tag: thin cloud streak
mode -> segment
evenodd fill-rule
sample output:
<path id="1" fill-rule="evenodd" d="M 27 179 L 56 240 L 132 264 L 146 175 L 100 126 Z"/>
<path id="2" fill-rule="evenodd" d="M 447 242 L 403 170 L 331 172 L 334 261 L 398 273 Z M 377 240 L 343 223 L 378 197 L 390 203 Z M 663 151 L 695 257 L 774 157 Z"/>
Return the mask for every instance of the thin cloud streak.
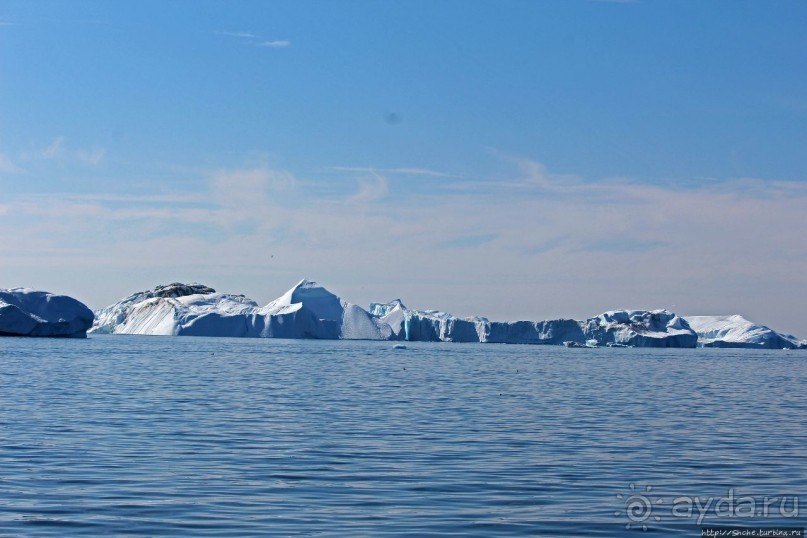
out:
<path id="1" fill-rule="evenodd" d="M 11 174 L 15 174 L 24 172 L 24 170 L 15 164 L 9 157 L 2 153 L 0 153 L 0 172 L 5 173 Z"/>
<path id="2" fill-rule="evenodd" d="M 389 182 L 387 178 L 382 175 L 375 172 L 370 172 L 368 177 L 359 180 L 359 190 L 347 200 L 348 203 L 359 204 L 366 204 L 371 202 L 375 202 L 385 197 L 389 191 Z"/>
<path id="3" fill-rule="evenodd" d="M 217 31 L 216 34 L 219 35 L 239 38 L 248 39 L 257 39 L 260 37 L 250 32 L 243 31 L 241 32 L 221 31 Z"/>
<path id="4" fill-rule="evenodd" d="M 76 149 L 70 148 L 66 142 L 66 137 L 61 135 L 54 138 L 49 144 L 39 149 L 34 148 L 20 152 L 18 156 L 20 160 L 32 162 L 37 161 L 77 161 L 88 166 L 98 166 L 104 159 L 106 155 L 106 149 L 98 146 L 88 148 Z M 2 169 L 2 158 L 0 158 L 0 169 Z"/>
<path id="5" fill-rule="evenodd" d="M 58 136 L 47 146 L 42 150 L 40 154 L 42 158 L 48 159 L 52 159 L 60 155 L 63 149 L 65 138 L 64 136 Z"/>
<path id="6" fill-rule="evenodd" d="M 101 163 L 106 153 L 106 150 L 102 148 L 95 148 L 88 150 L 79 150 L 76 154 L 77 158 L 86 164 L 96 166 Z"/>
<path id="7" fill-rule="evenodd" d="M 241 44 L 263 48 L 285 48 L 291 46 L 291 41 L 278 39 L 270 39 L 260 35 L 247 31 L 218 31 L 214 34 L 218 35 L 239 39 Z"/>
<path id="8" fill-rule="evenodd" d="M 282 48 L 289 47 L 291 44 L 291 42 L 287 40 L 266 40 L 257 42 L 253 44 L 259 47 Z"/>
<path id="9" fill-rule="evenodd" d="M 68 201 L 83 201 L 121 203 L 133 203 L 178 204 L 210 204 L 209 198 L 206 194 L 200 193 L 171 193 L 159 195 L 137 195 L 106 193 L 94 193 L 82 194 L 54 192 L 45 194 L 29 194 L 18 198 L 17 201 L 31 201 L 53 199 Z"/>
<path id="10" fill-rule="evenodd" d="M 384 168 L 364 167 L 342 166 L 332 166 L 329 170 L 351 172 L 371 173 L 392 174 L 438 177 L 449 178 L 460 178 L 460 176 L 453 175 L 424 168 L 409 168 L 405 167 L 399 168 Z"/>

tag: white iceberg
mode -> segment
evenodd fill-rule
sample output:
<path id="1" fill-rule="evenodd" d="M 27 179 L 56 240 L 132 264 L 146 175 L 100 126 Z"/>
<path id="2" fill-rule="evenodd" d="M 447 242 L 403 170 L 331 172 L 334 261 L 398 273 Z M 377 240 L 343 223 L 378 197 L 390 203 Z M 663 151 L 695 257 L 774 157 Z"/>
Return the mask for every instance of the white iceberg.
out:
<path id="1" fill-rule="evenodd" d="M 242 295 L 219 294 L 211 288 L 197 284 L 188 285 L 177 283 L 134 294 L 100 311 L 91 332 L 119 334 L 238 337 L 346 339 L 390 339 L 391 328 L 356 305 L 346 302 L 314 282 L 303 280 L 282 296 L 263 307 Z"/>
<path id="2" fill-rule="evenodd" d="M 492 322 L 482 317 L 458 318 L 448 313 L 435 310 L 422 311 L 407 309 L 399 299 L 388 303 L 371 303 L 369 311 L 392 328 L 392 339 L 411 341 L 502 343 L 510 344 L 561 345 L 572 343 L 582 346 L 596 341 L 597 345 L 613 345 L 639 347 L 695 347 L 697 336 L 681 317 L 667 311 L 623 310 L 611 311 L 583 321 L 564 319 L 538 321 Z"/>
<path id="3" fill-rule="evenodd" d="M 807 343 L 736 316 L 693 316 L 685 319 L 667 310 L 614 310 L 586 320 L 562 319 L 539 321 L 492 322 L 482 317 L 460 318 L 439 310 L 412 310 L 398 299 L 385 303 L 371 303 L 369 311 L 344 300 L 313 281 L 302 280 L 281 296 L 263 307 L 242 295 L 221 294 L 204 285 L 175 283 L 132 295 L 98 312 L 91 333 L 284 338 L 345 339 L 562 345 L 567 342 L 582 345 L 648 347 L 697 347 L 807 348 Z M 16 324 L 18 331 L 34 329 L 29 317 L 21 316 L 1 303 L 7 325 Z"/>
<path id="4" fill-rule="evenodd" d="M 539 321 L 491 322 L 486 326 L 482 342 L 495 343 L 545 345 L 563 345 L 567 342 L 572 342 L 582 345 L 586 339 L 581 326 L 582 322 L 571 319 L 557 319 L 555 320 Z"/>
<path id="5" fill-rule="evenodd" d="M 176 335 L 192 333 L 204 333 L 204 329 L 209 328 L 213 336 L 240 336 L 243 327 L 239 326 L 239 319 L 222 319 L 236 317 L 257 308 L 257 304 L 241 295 L 218 294 L 211 288 L 198 284 L 185 285 L 178 282 L 163 286 L 157 286 L 152 290 L 136 293 L 96 313 L 96 319 L 90 332 L 95 333 L 156 335 Z M 209 323 L 215 318 L 217 322 Z"/>
<path id="6" fill-rule="evenodd" d="M 696 347 L 697 335 L 684 319 L 666 310 L 616 310 L 604 313 L 594 318 L 588 319 L 583 325 L 586 340 L 596 340 L 599 345 L 618 344 L 636 347 L 661 347 L 692 348 Z"/>
<path id="7" fill-rule="evenodd" d="M 739 315 L 729 315 L 727 316 L 688 316 L 684 318 L 698 335 L 698 346 L 705 347 L 743 348 L 772 349 L 802 349 L 807 348 L 807 341 L 801 341 L 791 335 L 781 334 L 766 326 L 756 324 Z"/>
<path id="8" fill-rule="evenodd" d="M 406 327 L 407 309 L 400 299 L 397 299 L 388 303 L 371 303 L 369 313 L 374 316 L 380 319 L 380 321 L 390 327 L 390 340 L 402 340 L 406 339 Z"/>
<path id="9" fill-rule="evenodd" d="M 93 323 L 93 312 L 85 305 L 72 297 L 52 294 L 47 292 L 25 288 L 15 288 L 11 289 L 0 289 L 0 336 L 22 336 L 83 338 Z"/>
<path id="10" fill-rule="evenodd" d="M 434 310 L 424 311 L 406 310 L 404 320 L 404 339 L 411 341 L 427 341 L 460 342 L 468 343 L 481 341 L 481 336 L 484 332 L 484 328 L 488 322 L 483 318 L 458 318 L 444 312 Z"/>
<path id="11" fill-rule="evenodd" d="M 370 303 L 370 313 L 391 329 L 390 339 L 395 340 L 445 342 L 480 342 L 488 320 L 481 318 L 458 318 L 447 313 L 435 310 L 420 311 L 407 308 L 399 298 L 387 303 Z"/>
<path id="12" fill-rule="evenodd" d="M 260 309 L 257 313 L 268 318 L 293 315 L 295 328 L 312 325 L 310 332 L 296 330 L 283 336 L 275 332 L 263 334 L 267 337 L 384 340 L 390 339 L 392 331 L 388 325 L 357 305 L 343 300 L 315 282 L 304 279 L 279 298 Z"/>

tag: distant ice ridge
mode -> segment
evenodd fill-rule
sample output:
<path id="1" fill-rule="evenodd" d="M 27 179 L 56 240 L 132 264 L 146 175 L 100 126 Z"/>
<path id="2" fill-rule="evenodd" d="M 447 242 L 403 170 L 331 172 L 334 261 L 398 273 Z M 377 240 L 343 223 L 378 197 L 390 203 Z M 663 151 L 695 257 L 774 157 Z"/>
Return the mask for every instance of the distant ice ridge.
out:
<path id="1" fill-rule="evenodd" d="M 47 292 L 25 288 L 15 288 L 11 289 L 0 289 L 0 336 L 23 336 L 83 338 L 93 322 L 93 312 L 85 305 L 72 297 L 52 294 Z"/>
<path id="2" fill-rule="evenodd" d="M 807 341 L 798 339 L 792 335 L 782 334 L 775 331 L 766 326 L 756 324 L 739 315 L 731 315 L 729 316 L 687 316 L 686 319 L 689 324 L 698 334 L 698 345 L 702 347 L 775 349 L 807 349 Z"/>
<path id="3" fill-rule="evenodd" d="M 242 295 L 219 294 L 211 288 L 197 284 L 188 285 L 177 283 L 134 294 L 98 312 L 96 321 L 90 332 L 100 333 L 193 336 L 348 339 L 388 339 L 391 333 L 389 327 L 358 306 L 344 301 L 314 282 L 303 280 L 282 296 L 263 307 Z"/>
<path id="4" fill-rule="evenodd" d="M 752 323 L 739 316 L 693 316 L 686 319 L 666 310 L 613 310 L 585 320 L 563 319 L 536 321 L 497 322 L 481 317 L 460 318 L 439 310 L 418 310 L 407 308 L 399 298 L 386 303 L 371 303 L 368 311 L 339 297 L 313 281 L 303 280 L 281 296 L 263 307 L 242 295 L 221 294 L 202 284 L 173 284 L 134 294 L 98 312 L 91 332 L 103 333 L 283 338 L 350 339 L 444 342 L 466 342 L 553 345 L 570 344 L 606 346 L 693 348 L 697 347 L 807 348 L 807 342 Z"/>
<path id="5" fill-rule="evenodd" d="M 540 321 L 492 322 L 483 317 L 458 318 L 444 312 L 431 310 L 421 311 L 406 309 L 399 300 L 389 303 L 371 303 L 371 312 L 390 325 L 395 339 L 414 341 L 433 341 L 560 345 L 567 341 L 583 345 L 590 341 L 596 341 L 598 345 L 615 344 L 636 347 L 676 347 L 695 348 L 698 336 L 681 317 L 665 310 L 648 311 L 638 310 L 625 310 L 611 311 L 583 321 L 564 319 Z"/>

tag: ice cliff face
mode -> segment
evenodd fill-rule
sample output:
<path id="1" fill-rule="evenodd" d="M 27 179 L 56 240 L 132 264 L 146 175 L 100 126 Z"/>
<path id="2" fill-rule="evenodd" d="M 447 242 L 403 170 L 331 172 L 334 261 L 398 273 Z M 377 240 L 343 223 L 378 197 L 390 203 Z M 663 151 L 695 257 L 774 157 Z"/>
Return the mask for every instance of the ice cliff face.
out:
<path id="1" fill-rule="evenodd" d="M 748 348 L 765 349 L 807 349 L 807 341 L 800 341 L 796 337 L 779 333 L 763 325 L 758 325 L 738 315 L 729 316 L 687 316 L 686 320 L 698 335 L 698 345 L 704 347 Z"/>
<path id="2" fill-rule="evenodd" d="M 580 344 L 584 343 L 586 338 L 581 327 L 581 322 L 569 318 L 536 322 L 528 321 L 504 322 L 492 322 L 487 325 L 484 337 L 481 341 L 492 343 L 532 344 L 553 345 L 561 345 L 565 342 L 570 341 Z"/>
<path id="3" fill-rule="evenodd" d="M 433 310 L 425 311 L 418 311 L 406 310 L 404 317 L 404 339 L 411 341 L 475 342 L 480 342 L 484 327 L 488 322 L 483 318 L 457 318 L 447 313 Z"/>
<path id="4" fill-rule="evenodd" d="M 582 345 L 588 340 L 596 340 L 600 345 L 615 344 L 637 347 L 696 347 L 697 336 L 682 318 L 664 310 L 652 311 L 612 311 L 584 321 L 565 319 L 541 321 L 491 322 L 485 318 L 458 318 L 441 311 L 420 311 L 406 309 L 399 300 L 391 303 L 371 303 L 371 312 L 381 315 L 380 319 L 391 326 L 394 339 L 418 341 L 471 342 L 545 345 L 559 345 L 571 341 Z"/>
<path id="5" fill-rule="evenodd" d="M 83 338 L 93 322 L 93 312 L 82 303 L 70 297 L 24 288 L 15 288 L 11 289 L 0 289 L 0 336 L 27 336 Z"/>
<path id="6" fill-rule="evenodd" d="M 303 280 L 279 298 L 263 307 L 241 295 L 218 294 L 211 288 L 197 284 L 187 285 L 177 283 L 134 294 L 100 311 L 91 332 L 121 334 L 287 338 L 358 339 L 388 339 L 391 333 L 389 327 L 356 305 L 344 301 L 314 282 Z"/>

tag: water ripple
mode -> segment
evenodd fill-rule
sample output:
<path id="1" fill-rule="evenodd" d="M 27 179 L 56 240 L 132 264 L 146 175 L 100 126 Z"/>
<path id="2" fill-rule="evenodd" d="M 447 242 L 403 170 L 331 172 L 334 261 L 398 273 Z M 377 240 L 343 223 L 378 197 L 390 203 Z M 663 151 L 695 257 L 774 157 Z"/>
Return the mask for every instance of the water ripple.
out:
<path id="1" fill-rule="evenodd" d="M 724 496 L 731 487 L 746 495 L 800 495 L 807 487 L 807 402 L 805 354 L 730 350 L 570 350 L 555 347 L 423 344 L 412 343 L 405 352 L 392 352 L 389 343 L 96 336 L 82 341 L 3 338 L 0 365 L 0 534 L 13 536 L 116 535 L 243 536 L 247 535 L 372 536 L 622 536 L 629 521 L 624 514 L 631 484 L 652 485 L 652 493 L 668 500 L 682 496 Z M 665 535 L 694 536 L 697 521 L 659 512 L 660 518 L 647 520 L 649 528 Z M 804 526 L 806 517 L 774 514 L 761 519 L 706 519 L 710 524 L 739 523 Z"/>

